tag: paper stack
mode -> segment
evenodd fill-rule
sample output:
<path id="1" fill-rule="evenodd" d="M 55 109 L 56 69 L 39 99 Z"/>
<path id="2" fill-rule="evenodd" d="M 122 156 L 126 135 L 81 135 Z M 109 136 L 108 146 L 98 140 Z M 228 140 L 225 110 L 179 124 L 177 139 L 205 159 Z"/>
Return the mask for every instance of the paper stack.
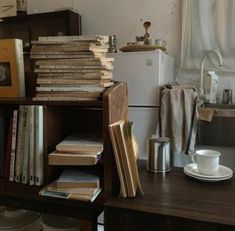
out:
<path id="1" fill-rule="evenodd" d="M 103 150 L 103 143 L 101 139 L 97 134 L 81 134 L 73 133 L 56 145 L 56 150 L 49 154 L 49 165 L 93 165 L 97 164 L 97 163 L 101 157 Z"/>
<path id="2" fill-rule="evenodd" d="M 106 87 L 113 85 L 112 76 L 113 64 L 114 58 L 106 58 L 109 46 L 109 36 L 91 35 L 83 35 L 81 36 L 61 36 L 39 37 L 38 41 L 32 41 L 32 48 L 30 54 L 30 58 L 35 61 L 35 65 L 34 72 L 37 73 L 36 88 L 36 96 L 33 100 L 95 100 L 99 98 Z"/>
<path id="3" fill-rule="evenodd" d="M 76 168 L 65 168 L 59 178 L 42 189 L 39 193 L 39 195 L 45 196 L 62 198 L 66 199 L 70 199 L 86 201 L 90 201 L 90 202 L 94 201 L 101 191 L 99 178 L 94 172 L 87 170 L 80 170 Z"/>

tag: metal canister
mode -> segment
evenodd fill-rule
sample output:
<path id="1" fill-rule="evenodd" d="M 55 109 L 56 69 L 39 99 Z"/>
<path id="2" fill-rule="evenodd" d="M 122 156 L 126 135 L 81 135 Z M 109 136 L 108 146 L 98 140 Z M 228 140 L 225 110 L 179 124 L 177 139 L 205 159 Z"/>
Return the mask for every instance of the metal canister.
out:
<path id="1" fill-rule="evenodd" d="M 147 169 L 153 172 L 158 172 L 163 173 L 169 171 L 170 171 L 172 165 L 172 161 L 170 149 L 170 139 L 165 137 L 162 137 L 160 138 L 155 135 L 153 135 L 148 139 L 147 144 L 147 151 L 148 155 L 147 164 Z"/>
<path id="2" fill-rule="evenodd" d="M 224 89 L 223 92 L 223 98 L 222 102 L 225 104 L 232 104 L 232 89 Z"/>
<path id="3" fill-rule="evenodd" d="M 108 52 L 111 53 L 116 53 L 117 52 L 116 47 L 116 35 L 112 35 L 110 36 L 109 37 L 109 47 Z"/>

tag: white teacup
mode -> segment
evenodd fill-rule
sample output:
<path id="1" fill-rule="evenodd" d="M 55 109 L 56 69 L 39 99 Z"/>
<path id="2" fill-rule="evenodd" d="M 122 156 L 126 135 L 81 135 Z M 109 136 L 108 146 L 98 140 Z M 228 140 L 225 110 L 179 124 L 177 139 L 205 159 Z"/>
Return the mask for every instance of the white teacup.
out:
<path id="1" fill-rule="evenodd" d="M 217 151 L 213 150 L 197 150 L 195 154 L 192 157 L 193 162 L 197 164 L 197 169 L 199 173 L 206 175 L 215 175 L 219 168 L 219 160 L 221 153 Z"/>
<path id="2" fill-rule="evenodd" d="M 150 38 L 147 40 L 147 44 L 150 45 L 155 45 L 155 39 Z"/>
<path id="3" fill-rule="evenodd" d="M 167 43 L 165 40 L 161 39 L 155 39 L 155 44 L 156 46 L 165 47 Z"/>

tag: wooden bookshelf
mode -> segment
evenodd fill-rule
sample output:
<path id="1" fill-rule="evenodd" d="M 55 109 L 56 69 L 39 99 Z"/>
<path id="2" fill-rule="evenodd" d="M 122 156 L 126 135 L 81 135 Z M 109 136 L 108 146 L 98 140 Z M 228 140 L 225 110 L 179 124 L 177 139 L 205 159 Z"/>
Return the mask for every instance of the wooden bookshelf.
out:
<path id="1" fill-rule="evenodd" d="M 5 178 L 5 190 L 0 193 L 0 203 L 10 206 L 39 211 L 80 218 L 88 222 L 90 228 L 83 230 L 96 230 L 96 219 L 103 209 L 104 202 L 111 196 L 119 194 L 119 181 L 116 168 L 111 141 L 109 136 L 108 125 L 122 119 L 127 119 L 128 104 L 127 99 L 127 83 L 116 83 L 106 90 L 100 100 L 96 101 L 68 102 L 70 101 L 56 102 L 51 101 L 47 102 L 33 101 L 29 98 L 15 99 L 17 98 L 0 98 L 0 113 L 13 113 L 13 110 L 19 107 L 19 105 L 43 105 L 44 147 L 44 184 L 40 187 L 26 185 L 21 183 L 10 182 Z M 39 190 L 57 177 L 62 170 L 62 166 L 48 166 L 48 154 L 55 149 L 55 145 L 72 132 L 86 133 L 84 132 L 93 132 L 102 134 L 104 146 L 103 158 L 99 163 L 93 166 L 100 172 L 100 176 L 102 188 L 102 193 L 95 201 L 91 203 L 74 200 L 59 199 L 44 197 L 38 195 Z"/>
<path id="2" fill-rule="evenodd" d="M 46 36 L 69 35 L 81 35 L 82 31 L 81 22 L 81 17 L 79 14 L 69 10 L 62 11 L 58 11 L 42 13 L 24 15 L 8 17 L 1 18 L 0 25 L 0 39 L 9 38 L 23 39 L 25 72 L 32 72 L 29 58 L 29 54 L 31 47 L 31 41 L 36 40 L 41 36 Z"/>
<path id="3" fill-rule="evenodd" d="M 15 38 L 22 39 L 24 43 L 24 49 L 30 48 L 31 42 L 33 40 L 37 40 L 39 36 L 46 36 L 69 35 L 81 35 L 81 17 L 79 14 L 69 10 L 65 10 L 63 11 L 58 11 L 42 13 L 24 15 L 18 16 L 14 16 L 1 18 L 0 27 L 1 28 L 0 33 L 0 38 Z"/>

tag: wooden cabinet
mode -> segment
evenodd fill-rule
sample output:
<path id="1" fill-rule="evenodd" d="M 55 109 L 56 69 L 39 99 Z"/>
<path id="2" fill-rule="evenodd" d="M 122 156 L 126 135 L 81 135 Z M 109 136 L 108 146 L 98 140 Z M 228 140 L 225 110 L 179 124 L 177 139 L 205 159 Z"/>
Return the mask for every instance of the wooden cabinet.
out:
<path id="1" fill-rule="evenodd" d="M 24 40 L 24 46 L 25 48 L 29 47 L 32 40 L 37 40 L 39 36 L 46 36 L 69 35 L 81 35 L 81 16 L 73 11 L 66 10 L 64 11 L 59 11 L 44 13 L 24 15 L 19 16 L 7 17 L 1 18 L 0 27 L 0 39 L 5 38 L 16 38 Z"/>
<path id="2" fill-rule="evenodd" d="M 0 39 L 7 38 L 17 38 L 23 40 L 24 53 L 25 69 L 25 73 L 30 71 L 29 57 L 29 53 L 31 46 L 31 40 L 37 40 L 39 36 L 46 36 L 69 35 L 81 35 L 81 16 L 73 11 L 66 10 L 64 11 L 59 11 L 44 13 L 25 15 L 9 17 L 5 17 L 0 19 Z"/>
<path id="3" fill-rule="evenodd" d="M 116 83 L 104 92 L 102 99 L 98 101 L 81 101 L 71 102 L 67 101 L 59 102 L 36 102 L 29 99 L 0 99 L 0 112 L 11 114 L 13 110 L 21 105 L 43 105 L 44 111 L 43 115 L 44 129 L 44 186 L 48 183 L 55 179 L 62 170 L 62 166 L 48 166 L 48 154 L 55 149 L 55 145 L 72 132 L 84 133 L 85 132 L 94 132 L 102 134 L 104 147 L 103 157 L 99 163 L 93 167 L 98 169 L 100 173 L 100 177 L 102 184 L 102 194 L 92 203 L 82 202 L 75 200 L 68 200 L 44 197 L 38 195 L 39 190 L 43 187 L 31 186 L 20 183 L 10 182 L 5 178 L 5 190 L 0 193 L 0 203 L 15 207 L 28 209 L 57 214 L 76 217 L 87 220 L 91 222 L 91 231 L 96 229 L 95 225 L 97 217 L 102 210 L 104 202 L 112 195 L 118 193 L 119 183 L 113 155 L 113 151 L 108 130 L 108 125 L 122 119 L 127 119 L 127 87 L 125 83 Z"/>

